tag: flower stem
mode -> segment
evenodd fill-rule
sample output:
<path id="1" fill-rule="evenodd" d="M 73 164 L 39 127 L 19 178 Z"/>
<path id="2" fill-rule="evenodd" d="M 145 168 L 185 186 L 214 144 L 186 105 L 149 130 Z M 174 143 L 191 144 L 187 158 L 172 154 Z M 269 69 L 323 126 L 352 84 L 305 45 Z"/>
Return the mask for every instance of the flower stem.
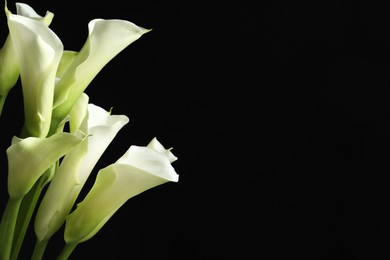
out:
<path id="1" fill-rule="evenodd" d="M 41 193 L 44 187 L 47 180 L 47 176 L 50 170 L 47 170 L 37 181 L 28 193 L 24 197 L 20 209 L 20 213 L 18 217 L 15 231 L 14 244 L 14 248 L 12 252 L 11 259 L 14 260 L 18 259 L 18 255 L 20 251 L 22 245 L 33 214 L 37 203 Z"/>
<path id="2" fill-rule="evenodd" d="M 62 250 L 57 258 L 57 260 L 67 260 L 78 244 L 79 243 L 67 243 Z"/>
<path id="3" fill-rule="evenodd" d="M 40 260 L 42 259 L 46 248 L 49 241 L 49 239 L 44 239 L 46 240 L 38 241 L 36 242 L 32 257 L 31 256 L 31 260 Z"/>
<path id="4" fill-rule="evenodd" d="M 15 230 L 16 222 L 19 210 L 21 204 L 22 198 L 15 199 L 9 198 L 7 205 L 0 224 L 0 254 L 1 260 L 6 260 L 10 259 L 13 243 L 12 244 Z"/>

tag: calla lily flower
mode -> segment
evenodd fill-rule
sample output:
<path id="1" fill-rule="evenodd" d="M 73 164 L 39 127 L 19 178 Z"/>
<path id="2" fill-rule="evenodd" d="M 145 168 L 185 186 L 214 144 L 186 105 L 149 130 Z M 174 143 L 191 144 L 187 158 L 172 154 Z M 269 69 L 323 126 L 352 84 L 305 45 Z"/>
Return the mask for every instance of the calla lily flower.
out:
<path id="1" fill-rule="evenodd" d="M 129 150 L 116 162 L 100 170 L 93 186 L 82 202 L 78 204 L 76 209 L 67 217 L 66 221 L 64 238 L 67 244 L 77 244 L 87 240 L 94 236 L 115 213 L 127 200 L 149 189 L 168 182 L 178 182 L 178 175 L 170 164 L 177 159 L 169 150 L 167 150 L 154 138 L 146 147 L 134 146 L 130 146 Z"/>
<path id="2" fill-rule="evenodd" d="M 4 102 L 7 95 L 10 90 L 16 83 L 19 77 L 19 68 L 17 60 L 15 57 L 15 51 L 9 34 L 3 46 L 0 50 L 0 95 L 1 97 L 0 102 Z M 27 18 L 33 19 L 42 23 L 47 26 L 49 26 L 54 16 L 53 12 L 47 11 L 44 17 L 37 14 L 35 10 L 28 5 L 23 3 L 16 3 L 16 11 L 17 15 L 23 16 Z"/>
<path id="3" fill-rule="evenodd" d="M 80 121 L 80 115 L 84 114 L 81 108 L 83 104 L 88 101 L 84 93 L 82 99 L 75 104 L 70 114 L 70 128 L 72 132 L 75 125 L 78 126 L 89 135 L 87 138 L 68 154 L 64 158 L 54 176 L 46 192 L 38 209 L 35 222 L 35 230 L 38 241 L 49 239 L 62 225 L 65 221 L 65 217 L 69 214 L 81 190 L 92 170 L 103 153 L 119 131 L 129 120 L 127 116 L 121 115 L 112 115 L 104 109 L 93 104 L 88 104 L 88 109 L 84 121 Z M 88 122 L 87 127 L 89 129 L 84 129 L 86 120 Z"/>
<path id="4" fill-rule="evenodd" d="M 52 121 L 59 122 L 67 115 L 78 98 L 85 90 L 90 83 L 106 64 L 111 60 L 119 53 L 129 45 L 138 39 L 144 34 L 150 30 L 145 29 L 125 20 L 113 19 L 108 20 L 102 19 L 95 19 L 89 22 L 88 27 L 89 34 L 86 41 L 76 57 L 72 57 L 72 63 L 67 66 L 66 70 L 62 72 L 55 89 L 54 103 L 53 108 L 53 116 Z M 52 124 L 54 128 L 56 123 Z"/>
<path id="5" fill-rule="evenodd" d="M 8 160 L 8 191 L 11 198 L 16 199 L 23 197 L 46 170 L 64 155 L 69 152 L 84 139 L 85 135 L 80 130 L 77 133 L 73 134 L 63 132 L 55 134 L 47 138 L 30 137 L 23 139 L 17 137 L 13 137 L 12 144 L 6 151 Z"/>
<path id="6" fill-rule="evenodd" d="M 48 134 L 50 127 L 53 103 L 55 80 L 56 72 L 63 53 L 63 44 L 56 34 L 46 25 L 48 22 L 45 18 L 39 19 L 39 17 L 32 19 L 22 15 L 14 14 L 6 9 L 8 21 L 8 25 L 17 63 L 19 65 L 22 87 L 24 104 L 25 120 L 24 131 L 27 136 L 44 137 Z M 21 12 L 29 15 L 34 16 L 34 13 L 24 5 L 19 5 Z"/>

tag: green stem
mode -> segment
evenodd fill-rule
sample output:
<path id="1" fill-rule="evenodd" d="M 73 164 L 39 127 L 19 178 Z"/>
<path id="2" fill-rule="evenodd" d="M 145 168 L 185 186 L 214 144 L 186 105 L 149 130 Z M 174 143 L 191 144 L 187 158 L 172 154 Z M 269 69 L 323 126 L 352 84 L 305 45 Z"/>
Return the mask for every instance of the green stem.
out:
<path id="1" fill-rule="evenodd" d="M 29 192 L 25 195 L 21 204 L 20 213 L 17 219 L 15 234 L 13 244 L 14 244 L 12 253 L 11 260 L 17 260 L 21 248 L 24 241 L 25 236 L 30 224 L 32 216 L 35 211 L 35 209 L 41 194 L 44 188 L 50 181 L 52 177 L 59 162 L 58 161 L 50 167 L 36 182 Z M 29 133 L 25 132 L 22 129 L 21 134 L 22 137 L 26 137 L 30 136 Z"/>
<path id="2" fill-rule="evenodd" d="M 51 175 L 51 168 L 45 172 L 38 180 L 34 185 L 30 191 L 25 195 L 21 204 L 20 213 L 18 217 L 15 232 L 16 234 L 14 238 L 14 248 L 12 252 L 11 259 L 16 260 L 17 259 L 22 245 L 33 214 L 37 203 L 44 187 L 47 182 L 48 175 Z"/>
<path id="3" fill-rule="evenodd" d="M 67 243 L 62 250 L 57 258 L 57 260 L 67 260 L 76 247 L 77 247 L 78 243 Z"/>
<path id="4" fill-rule="evenodd" d="M 39 241 L 37 240 L 33 253 L 31 260 L 40 260 L 42 259 L 46 248 L 49 241 L 49 239 L 44 239 L 46 240 Z"/>
<path id="5" fill-rule="evenodd" d="M 14 235 L 16 223 L 17 218 L 22 199 L 22 198 L 15 199 L 9 198 L 7 205 L 0 224 L 0 254 L 1 260 L 9 260 L 11 255 L 13 243 L 12 243 Z"/>

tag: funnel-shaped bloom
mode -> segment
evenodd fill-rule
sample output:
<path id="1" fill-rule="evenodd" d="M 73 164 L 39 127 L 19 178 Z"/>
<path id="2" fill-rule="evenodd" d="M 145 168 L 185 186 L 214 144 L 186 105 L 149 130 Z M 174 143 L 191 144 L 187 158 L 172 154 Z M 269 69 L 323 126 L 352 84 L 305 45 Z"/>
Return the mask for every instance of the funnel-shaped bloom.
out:
<path id="1" fill-rule="evenodd" d="M 177 159 L 169 150 L 167 150 L 154 138 L 146 147 L 134 146 L 130 146 L 129 150 L 115 163 L 108 166 L 100 170 L 93 186 L 83 201 L 77 205 L 77 208 L 66 218 L 65 235 L 65 241 L 68 243 L 79 243 L 87 240 L 94 236 L 122 205 L 129 199 L 149 189 L 167 182 L 178 182 L 178 175 L 170 164 Z"/>
<path id="2" fill-rule="evenodd" d="M 60 77 L 55 90 L 53 117 L 54 121 L 59 122 L 67 115 L 78 98 L 82 94 L 89 84 L 105 65 L 124 49 L 129 45 L 138 39 L 149 30 L 140 27 L 128 21 L 115 19 L 108 20 L 100 19 L 95 19 L 89 22 L 88 27 L 89 34 L 85 43 L 80 51 Z"/>
<path id="3" fill-rule="evenodd" d="M 6 150 L 8 161 L 8 190 L 10 197 L 15 199 L 23 196 L 27 193 L 42 174 L 59 159 L 74 148 L 78 144 L 82 141 L 85 135 L 80 131 L 75 134 L 66 133 L 64 132 L 55 134 L 47 138 L 27 137 L 29 138 L 22 139 L 14 137 L 12 141 L 12 145 Z"/>
<path id="4" fill-rule="evenodd" d="M 17 60 L 15 57 L 15 51 L 9 34 L 3 46 L 0 50 L 0 95 L 4 98 L 6 97 L 9 91 L 16 83 L 19 76 L 19 68 Z M 16 3 L 17 15 L 24 16 L 24 17 L 33 19 L 42 23 L 49 26 L 53 18 L 54 14 L 48 11 L 46 12 L 45 16 L 41 16 L 35 12 L 35 10 L 28 5 L 23 3 Z"/>
<path id="5" fill-rule="evenodd" d="M 74 125 L 79 125 L 81 130 L 86 127 L 85 122 L 88 122 L 87 128 L 88 138 L 84 139 L 78 146 L 65 156 L 53 178 L 38 209 L 35 222 L 35 231 L 39 241 L 50 238 L 62 225 L 65 221 L 65 217 L 69 214 L 81 190 L 92 170 L 103 153 L 119 131 L 129 120 L 127 116 L 121 115 L 112 115 L 107 111 L 93 104 L 88 104 L 88 112 L 85 116 L 86 120 L 80 122 L 79 114 L 83 114 L 81 104 L 89 99 L 82 98 L 80 103 L 77 101 L 71 112 L 70 121 L 71 132 Z M 81 97 L 87 96 L 85 94 Z"/>
<path id="6" fill-rule="evenodd" d="M 32 19 L 23 15 L 13 14 L 7 10 L 8 25 L 17 63 L 19 67 L 23 93 L 25 117 L 25 122 L 24 129 L 28 136 L 45 137 L 50 129 L 50 125 L 53 105 L 53 101 L 56 72 L 63 52 L 63 44 L 54 32 L 44 23 L 45 19 L 43 18 Z M 33 15 L 32 11 L 27 8 L 21 8 L 23 13 Z"/>

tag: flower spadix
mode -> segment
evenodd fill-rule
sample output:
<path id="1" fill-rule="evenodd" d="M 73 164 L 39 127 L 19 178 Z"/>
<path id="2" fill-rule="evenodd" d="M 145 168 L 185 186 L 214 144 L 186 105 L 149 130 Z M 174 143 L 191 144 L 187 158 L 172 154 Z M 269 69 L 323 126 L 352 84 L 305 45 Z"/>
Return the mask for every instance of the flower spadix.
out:
<path id="1" fill-rule="evenodd" d="M 6 96 L 11 88 L 15 85 L 19 77 L 19 68 L 17 60 L 15 57 L 15 51 L 11 39 L 9 34 L 3 46 L 0 50 L 0 95 Z M 16 3 L 16 11 L 17 15 L 23 16 L 40 22 L 47 26 L 49 26 L 54 16 L 53 12 L 47 11 L 44 17 L 40 15 L 30 6 L 26 4 L 22 3 Z"/>
<path id="2" fill-rule="evenodd" d="M 126 153 L 114 163 L 100 170 L 93 186 L 82 202 L 78 204 L 76 209 L 67 217 L 65 228 L 65 241 L 68 243 L 79 243 L 87 240 L 94 236 L 123 204 L 131 198 L 149 189 L 168 182 L 178 182 L 178 175 L 170 164 L 177 159 L 170 150 L 166 150 L 155 137 L 146 147 L 132 145 Z"/>
<path id="3" fill-rule="evenodd" d="M 62 132 L 63 133 L 57 133 L 47 138 L 30 137 L 22 139 L 15 137 L 13 138 L 11 146 L 6 150 L 8 161 L 8 191 L 11 198 L 15 199 L 23 197 L 31 188 L 38 179 L 48 168 L 82 141 L 85 136 L 85 134 L 80 131 L 74 134 Z"/>
<path id="4" fill-rule="evenodd" d="M 10 35 L 20 73 L 23 94 L 25 118 L 24 130 L 28 133 L 28 136 L 44 137 L 49 133 L 53 104 L 54 89 L 56 72 L 63 52 L 63 45 L 61 41 L 57 36 L 47 25 L 51 21 L 48 19 L 37 17 L 33 11 L 24 5 L 19 6 L 20 12 L 34 17 L 34 19 L 18 14 L 13 14 L 8 10 L 6 10 Z"/>
<path id="5" fill-rule="evenodd" d="M 84 93 L 72 109 L 70 116 L 70 128 L 72 132 L 77 127 L 87 133 L 88 137 L 83 140 L 79 145 L 64 157 L 47 190 L 38 209 L 35 222 L 35 231 L 39 241 L 50 238 L 62 225 L 65 221 L 65 217 L 69 214 L 81 190 L 92 170 L 103 153 L 112 141 L 121 128 L 130 121 L 126 115 L 114 115 L 100 107 L 90 103 L 87 108 L 88 97 Z M 83 114 L 85 119 L 80 118 Z"/>
<path id="6" fill-rule="evenodd" d="M 81 50 L 74 56 L 75 53 L 70 53 L 71 63 L 67 65 L 66 70 L 62 72 L 55 89 L 53 119 L 58 122 L 67 115 L 78 98 L 84 91 L 90 83 L 106 64 L 129 45 L 138 39 L 149 30 L 140 27 L 129 21 L 117 19 L 94 19 L 88 23 L 88 36 Z"/>

